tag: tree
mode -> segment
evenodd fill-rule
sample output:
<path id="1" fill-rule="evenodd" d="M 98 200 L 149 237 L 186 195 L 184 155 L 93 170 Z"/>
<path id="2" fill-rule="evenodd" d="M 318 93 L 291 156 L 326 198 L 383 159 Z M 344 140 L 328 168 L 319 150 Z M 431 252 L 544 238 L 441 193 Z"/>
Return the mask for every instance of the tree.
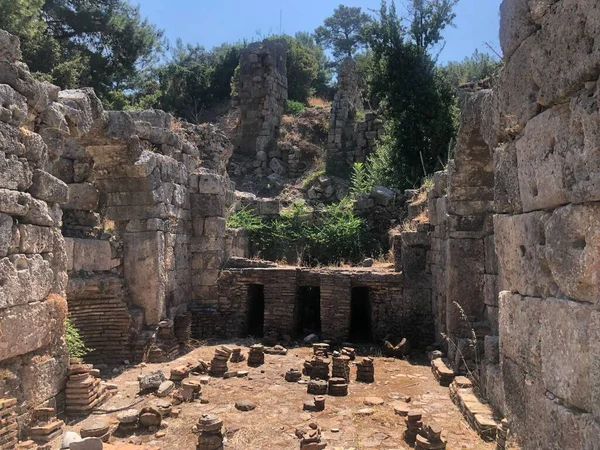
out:
<path id="1" fill-rule="evenodd" d="M 367 14 L 362 12 L 361 7 L 348 7 L 341 5 L 335 9 L 333 15 L 325 20 L 324 24 L 315 30 L 316 41 L 327 48 L 332 49 L 334 57 L 338 60 L 353 56 L 364 44 L 363 31 L 366 25 L 371 22 L 371 17 Z"/>
<path id="2" fill-rule="evenodd" d="M 308 99 L 315 93 L 314 87 L 318 76 L 319 64 L 316 53 L 310 49 L 310 47 L 302 44 L 299 39 L 289 36 L 284 36 L 288 43 L 287 60 L 288 95 L 289 99 L 298 102 L 307 103 Z"/>
<path id="3" fill-rule="evenodd" d="M 321 97 L 328 98 L 331 92 L 332 69 L 332 65 L 323 48 L 319 43 L 317 43 L 313 34 L 306 32 L 297 32 L 295 38 L 300 44 L 312 52 L 316 58 L 318 65 L 317 76 L 313 84 L 314 95 Z"/>
<path id="4" fill-rule="evenodd" d="M 138 8 L 132 6 L 125 0 L 0 0 L 0 26 L 20 37 L 24 59 L 32 71 L 50 75 L 52 81 L 64 88 L 91 86 L 102 99 L 107 99 L 109 92 L 115 89 L 132 89 L 139 80 L 138 73 L 154 63 L 163 43 L 162 32 L 141 17 Z"/>
<path id="5" fill-rule="evenodd" d="M 420 179 L 433 171 L 445 157 L 449 144 L 456 132 L 456 102 L 453 90 L 442 72 L 437 69 L 430 53 L 433 46 L 440 42 L 441 31 L 452 22 L 452 10 L 444 9 L 447 2 L 413 2 L 419 9 L 406 26 L 398 15 L 393 1 L 390 6 L 383 0 L 378 20 L 368 27 L 369 45 L 373 53 L 373 62 L 370 80 L 370 88 L 373 96 L 383 111 L 387 121 L 384 137 L 370 161 L 370 166 L 379 171 L 375 178 L 391 187 L 404 188 L 417 184 Z"/>
<path id="6" fill-rule="evenodd" d="M 472 56 L 466 57 L 461 62 L 451 62 L 445 65 L 442 69 L 449 82 L 453 87 L 457 88 L 461 85 L 467 83 L 476 82 L 495 75 L 501 69 L 502 63 L 496 58 L 486 53 L 482 53 L 476 50 Z"/>

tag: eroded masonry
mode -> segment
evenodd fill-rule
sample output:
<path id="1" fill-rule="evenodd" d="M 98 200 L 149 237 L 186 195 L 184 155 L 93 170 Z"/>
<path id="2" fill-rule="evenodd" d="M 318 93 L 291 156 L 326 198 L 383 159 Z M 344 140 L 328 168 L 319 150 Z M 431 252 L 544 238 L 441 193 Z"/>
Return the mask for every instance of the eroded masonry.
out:
<path id="1" fill-rule="evenodd" d="M 453 396 L 472 425 L 496 436 L 496 420 L 505 416 L 524 449 L 594 449 L 600 435 L 600 6 L 589 0 L 504 0 L 501 10 L 501 41 L 506 65 L 491 90 L 473 86 L 463 92 L 461 122 L 455 157 L 446 171 L 437 173 L 426 201 L 417 200 L 423 192 L 407 192 L 409 218 L 426 215 L 412 230 L 391 237 L 396 270 L 281 267 L 251 258 L 251 244 L 244 229 L 226 229 L 226 214 L 240 202 L 266 216 L 280 213 L 278 201 L 237 195 L 226 171 L 233 151 L 249 155 L 256 173 L 283 176 L 294 171 L 297 155 L 274 149 L 287 92 L 284 40 L 252 44 L 242 54 L 238 88 L 239 134 L 234 144 L 215 126 L 186 124 L 161 111 L 105 111 L 91 89 L 65 91 L 34 79 L 20 59 L 19 40 L 0 29 L 0 395 L 15 412 L 16 425 L 7 425 L 5 449 L 27 434 L 36 407 L 48 405 L 61 409 L 69 364 L 64 339 L 67 313 L 93 351 L 86 357 L 89 362 L 111 364 L 126 361 L 166 361 L 178 354 L 180 345 L 190 338 L 259 336 L 302 337 L 311 332 L 333 341 L 379 342 L 391 333 L 406 337 L 416 348 L 435 344 L 445 357 L 433 365 L 441 381 L 452 381 L 444 374 L 469 374 L 493 409 L 494 419 L 478 417 L 459 396 L 471 387 L 468 380 L 453 385 Z M 350 62 L 346 62 L 332 110 L 327 163 L 331 169 L 365 160 L 384 124 L 372 113 L 356 120 L 360 102 Z M 387 205 L 386 192 L 377 191 L 363 203 Z"/>

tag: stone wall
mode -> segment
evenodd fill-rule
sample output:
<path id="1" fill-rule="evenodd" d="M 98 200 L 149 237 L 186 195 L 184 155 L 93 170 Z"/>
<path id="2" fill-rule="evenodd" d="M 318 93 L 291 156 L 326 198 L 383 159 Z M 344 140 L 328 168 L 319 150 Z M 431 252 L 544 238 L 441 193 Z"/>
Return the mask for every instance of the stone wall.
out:
<path id="1" fill-rule="evenodd" d="M 326 161 L 328 172 L 336 174 L 348 174 L 355 162 L 365 162 L 366 158 L 375 148 L 377 140 L 382 136 L 384 124 L 373 111 L 364 111 L 355 62 L 351 59 L 347 59 L 341 63 L 338 72 L 338 90 L 332 103 L 328 139 Z"/>
<path id="2" fill-rule="evenodd" d="M 60 205 L 68 202 L 68 187 L 49 173 L 49 167 L 57 155 L 52 139 L 54 128 L 48 117 L 65 121 L 65 108 L 59 102 L 58 89 L 54 86 L 36 81 L 19 61 L 21 56 L 18 39 L 0 29 L 0 398 L 17 398 L 16 409 L 21 427 L 27 426 L 33 408 L 47 402 L 54 404 L 55 397 L 64 387 L 68 359 L 64 339 L 67 305 L 65 295 L 67 280 L 67 259 L 64 240 L 60 232 L 62 216 Z M 78 122 L 72 122 L 65 132 L 74 134 L 80 131 Z"/>
<path id="3" fill-rule="evenodd" d="M 227 256 L 243 256 L 247 242 L 243 232 L 232 231 L 226 246 L 225 211 L 233 201 L 233 189 L 225 170 L 233 149 L 228 139 L 215 126 L 183 124 L 162 111 L 105 112 L 92 90 L 61 91 L 56 86 L 36 81 L 20 60 L 19 40 L 0 29 L 0 336 L 0 396 L 17 398 L 21 429 L 26 428 L 31 409 L 47 402 L 54 403 L 65 382 L 68 362 L 64 339 L 67 310 L 87 345 L 96 350 L 86 357 L 91 362 L 121 363 L 125 359 L 139 359 L 147 346 L 155 341 L 157 324 L 170 322 L 187 313 L 191 304 L 205 300 L 217 282 L 216 274 Z"/>
<path id="4" fill-rule="evenodd" d="M 505 414 L 523 449 L 595 449 L 600 435 L 600 379 L 598 375 L 600 315 L 600 205 L 599 127 L 600 69 L 598 65 L 600 11 L 595 3 L 579 0 L 536 2 L 505 0 L 501 8 L 501 40 L 506 64 L 493 89 L 465 91 L 455 158 L 446 171 L 437 173 L 429 197 L 431 285 L 436 334 L 447 339 L 443 343 L 456 370 L 465 372 L 468 367 L 483 394 L 499 414 Z M 405 284 L 409 285 L 411 276 L 405 269 Z"/>
<path id="5" fill-rule="evenodd" d="M 249 156 L 254 160 L 255 172 L 260 175 L 271 173 L 280 173 L 284 167 L 281 160 L 269 154 L 275 150 L 281 121 L 288 96 L 287 73 L 287 42 L 283 39 L 267 39 L 261 42 L 252 43 L 242 51 L 240 58 L 239 77 L 237 84 L 237 93 L 233 103 L 234 108 L 239 108 L 240 113 L 239 122 L 237 127 L 236 152 Z"/>
<path id="6" fill-rule="evenodd" d="M 372 342 L 379 342 L 389 333 L 405 336 L 418 346 L 430 343 L 433 338 L 431 331 L 432 318 L 429 300 L 417 295 L 405 297 L 403 286 L 403 275 L 399 273 L 287 267 L 277 268 L 256 268 L 226 269 L 220 272 L 217 301 L 204 307 L 200 322 L 196 323 L 195 333 L 200 337 L 219 337 L 246 336 L 248 328 L 248 289 L 250 285 L 263 285 L 265 306 L 264 333 L 275 332 L 282 336 L 301 337 L 297 335 L 298 287 L 320 287 L 320 310 L 322 338 L 343 342 L 349 339 L 352 288 L 368 287 L 371 319 Z"/>

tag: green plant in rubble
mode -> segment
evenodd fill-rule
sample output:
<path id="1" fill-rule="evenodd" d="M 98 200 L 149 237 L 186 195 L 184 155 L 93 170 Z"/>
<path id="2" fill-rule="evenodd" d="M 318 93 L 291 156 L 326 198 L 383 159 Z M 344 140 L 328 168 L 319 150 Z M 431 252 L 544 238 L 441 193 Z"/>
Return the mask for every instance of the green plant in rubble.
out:
<path id="1" fill-rule="evenodd" d="M 298 115 L 303 112 L 306 108 L 306 106 L 302 103 L 298 101 L 291 100 L 287 100 L 286 103 L 286 108 L 287 112 L 293 115 Z"/>
<path id="2" fill-rule="evenodd" d="M 69 356 L 73 358 L 79 358 L 84 356 L 95 350 L 87 347 L 82 339 L 78 329 L 72 324 L 68 317 L 66 320 L 66 343 Z"/>
<path id="3" fill-rule="evenodd" d="M 374 185 L 374 180 L 372 176 L 370 167 L 368 163 L 354 163 L 351 178 L 351 183 L 350 192 L 352 197 L 355 198 L 362 194 L 368 194 L 373 189 Z"/>

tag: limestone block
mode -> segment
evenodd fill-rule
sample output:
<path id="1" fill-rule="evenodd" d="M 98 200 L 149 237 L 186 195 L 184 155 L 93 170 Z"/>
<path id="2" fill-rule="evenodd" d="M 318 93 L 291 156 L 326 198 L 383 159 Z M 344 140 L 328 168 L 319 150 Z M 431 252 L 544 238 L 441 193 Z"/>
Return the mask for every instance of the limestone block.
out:
<path id="1" fill-rule="evenodd" d="M 489 335 L 484 337 L 484 347 L 485 357 L 488 362 L 492 364 L 499 364 L 499 336 L 491 336 Z"/>
<path id="2" fill-rule="evenodd" d="M 138 220 L 149 221 L 153 219 L 169 219 L 169 210 L 166 204 L 162 203 L 154 205 L 130 206 L 122 206 L 108 207 L 105 209 L 107 218 L 114 220 Z"/>
<path id="3" fill-rule="evenodd" d="M 4 122 L 0 121 L 0 149 L 7 154 L 12 154 L 21 157 L 25 156 L 25 148 L 21 141 L 21 134 L 20 129 L 14 126 L 8 124 Z"/>
<path id="4" fill-rule="evenodd" d="M 0 121 L 6 122 L 11 125 L 17 126 L 26 120 L 28 111 L 27 104 L 27 99 L 6 84 L 0 84 Z"/>
<path id="5" fill-rule="evenodd" d="M 24 255 L 13 255 L 9 257 L 0 259 L 0 279 L 2 282 L 0 288 L 0 309 L 6 308 L 31 302 L 41 301 L 45 299 L 51 291 L 54 280 L 54 275 L 49 262 L 44 260 L 40 255 L 35 255 L 27 257 Z"/>
<path id="6" fill-rule="evenodd" d="M 74 239 L 72 238 L 64 238 L 65 246 L 65 251 L 66 263 L 67 271 L 69 271 L 73 270 L 73 257 Z"/>
<path id="7" fill-rule="evenodd" d="M 571 205 L 555 210 L 545 225 L 546 243 L 546 258 L 552 277 L 560 292 L 571 298 L 599 304 L 600 301 L 600 203 L 581 205 Z"/>
<path id="8" fill-rule="evenodd" d="M 541 357 L 542 324 L 543 312 L 545 306 L 542 299 L 535 297 L 525 297 L 518 294 L 513 294 L 507 291 L 502 291 L 499 296 L 500 313 L 499 320 L 500 346 L 502 356 L 510 359 L 522 367 L 529 367 L 539 372 L 542 364 Z"/>
<path id="9" fill-rule="evenodd" d="M 57 204 L 50 207 L 45 201 L 39 200 L 32 198 L 29 205 L 29 209 L 26 215 L 22 218 L 21 222 L 26 223 L 48 227 L 56 226 L 60 224 L 62 217 L 62 211 Z"/>
<path id="10" fill-rule="evenodd" d="M 225 218 L 219 217 L 209 217 L 205 219 L 204 228 L 204 235 L 211 237 L 224 237 L 226 228 L 226 222 Z"/>
<path id="11" fill-rule="evenodd" d="M 22 55 L 21 55 L 19 38 L 16 36 L 11 34 L 4 30 L 0 30 L 0 60 L 5 61 L 11 63 L 22 60 Z"/>
<path id="12" fill-rule="evenodd" d="M 165 286 L 166 286 L 165 247 L 164 232 L 143 232 L 139 233 L 124 233 L 124 274 L 130 290 L 132 303 L 144 309 L 144 321 L 147 326 L 156 324 L 165 317 L 166 309 Z"/>
<path id="13" fill-rule="evenodd" d="M 190 194 L 190 198 L 192 213 L 192 217 L 223 217 L 225 212 L 224 198 L 218 195 L 208 194 Z"/>
<path id="14" fill-rule="evenodd" d="M 138 190 L 130 192 L 112 192 L 106 194 L 106 201 L 108 206 L 139 206 L 148 205 L 150 206 L 171 201 L 168 197 L 164 186 L 160 186 L 153 190 Z"/>
<path id="15" fill-rule="evenodd" d="M 451 333 L 460 323 L 460 318 L 457 309 L 452 303 L 457 302 L 468 316 L 482 317 L 484 306 L 484 272 L 485 258 L 483 241 L 479 239 L 450 239 L 446 242 L 447 260 L 446 268 L 447 296 L 448 306 L 447 313 L 448 329 Z"/>
<path id="16" fill-rule="evenodd" d="M 48 355 L 43 357 L 29 360 L 28 363 L 20 368 L 21 388 L 24 394 L 26 403 L 30 406 L 36 406 L 56 396 L 65 386 L 68 363 L 67 357 L 52 356 Z"/>
<path id="17" fill-rule="evenodd" d="M 600 414 L 600 359 L 600 312 L 593 310 L 591 306 L 564 300 L 549 298 L 544 301 L 541 317 L 541 341 L 542 375 L 546 388 L 556 396 L 564 400 L 567 404 L 595 414 Z"/>
<path id="18" fill-rule="evenodd" d="M 498 307 L 498 296 L 497 275 L 492 275 L 484 274 L 484 304 L 491 306 Z"/>
<path id="19" fill-rule="evenodd" d="M 209 286 L 216 285 L 220 271 L 221 270 L 215 269 L 207 269 L 199 272 L 197 276 L 192 279 L 192 285 Z"/>
<path id="20" fill-rule="evenodd" d="M 52 166 L 52 174 L 61 180 L 66 183 L 73 183 L 74 177 L 73 160 L 68 159 L 64 158 L 59 158 Z"/>
<path id="21" fill-rule="evenodd" d="M 522 211 L 521 196 L 519 188 L 518 159 L 517 161 L 517 148 L 514 141 L 509 143 L 501 145 L 495 149 L 493 154 L 494 160 L 494 205 L 496 213 L 517 213 Z"/>
<path id="22" fill-rule="evenodd" d="M 29 192 L 35 197 L 41 200 L 49 202 L 62 204 L 67 202 L 69 195 L 69 188 L 63 181 L 44 171 L 36 169 L 33 174 L 33 182 Z"/>
<path id="23" fill-rule="evenodd" d="M 566 188 L 563 175 L 564 157 L 568 150 L 568 132 L 570 113 L 568 106 L 564 105 L 546 111 L 529 121 L 525 128 L 523 137 L 516 142 L 518 164 L 519 186 L 523 210 L 528 211 L 553 208 L 568 202 Z"/>
<path id="24" fill-rule="evenodd" d="M 0 257 L 6 256 L 11 245 L 12 238 L 13 218 L 5 214 L 0 213 Z"/>
<path id="25" fill-rule="evenodd" d="M 498 102 L 500 113 L 500 134 L 516 133 L 520 131 L 530 119 L 538 114 L 540 107 L 537 102 L 539 90 L 539 85 L 534 81 L 532 63 L 532 55 L 536 48 L 535 37 L 530 37 L 523 42 L 506 62 L 504 69 L 500 75 L 496 91 L 498 95 Z"/>
<path id="26" fill-rule="evenodd" d="M 72 247 L 72 270 L 77 271 L 81 270 L 88 271 L 108 271 L 118 266 L 121 262 L 117 259 L 112 259 L 112 252 L 110 243 L 106 240 L 88 239 L 70 239 Z"/>
<path id="27" fill-rule="evenodd" d="M 577 449 L 594 450 L 597 445 L 597 438 L 600 434 L 600 422 L 597 416 L 580 412 L 575 410 L 567 405 L 561 405 L 557 398 L 553 401 L 546 398 L 545 401 L 547 405 L 546 409 L 548 416 L 539 422 L 543 423 L 546 432 L 544 445 L 538 448 Z"/>
<path id="28" fill-rule="evenodd" d="M 498 264 L 497 257 L 495 249 L 494 237 L 495 236 L 491 235 L 484 238 L 485 250 L 485 272 L 488 274 L 498 274 Z"/>
<path id="29" fill-rule="evenodd" d="M 32 132 L 24 128 L 20 128 L 19 130 L 22 142 L 25 147 L 25 157 L 33 168 L 44 169 L 48 161 L 48 148 L 41 135 Z M 56 152 L 60 152 L 60 149 L 52 149 Z"/>
<path id="30" fill-rule="evenodd" d="M 31 254 L 51 252 L 53 250 L 54 240 L 54 233 L 52 228 L 26 224 L 19 225 L 20 240 L 19 249 L 22 253 Z"/>
<path id="31" fill-rule="evenodd" d="M 7 155 L 2 151 L 0 151 L 0 188 L 4 188 L 14 190 L 19 190 L 23 191 L 29 188 L 32 182 L 32 172 L 26 160 L 11 154 Z"/>
<path id="32" fill-rule="evenodd" d="M 376 205 L 387 206 L 394 200 L 396 195 L 391 189 L 381 186 L 377 186 L 371 191 L 369 195 L 374 201 Z"/>
<path id="33" fill-rule="evenodd" d="M 62 207 L 65 209 L 92 211 L 98 207 L 99 197 L 98 190 L 90 183 L 76 183 L 68 185 L 69 192 L 68 197 L 68 202 Z"/>
<path id="34" fill-rule="evenodd" d="M 64 334 L 64 330 L 67 308 L 66 301 L 58 297 L 51 301 L 37 302 L 6 309 L 0 311 L 0 334 L 2 338 L 0 342 L 0 361 L 20 355 L 24 355 L 47 345 Z"/>
<path id="35" fill-rule="evenodd" d="M 563 132 L 568 133 L 569 140 L 568 151 L 565 156 L 565 166 L 563 170 L 564 182 L 567 189 L 567 196 L 570 202 L 577 203 L 592 201 L 600 201 L 600 112 L 599 108 L 600 86 L 596 82 L 594 96 L 586 89 L 571 101 L 571 121 L 569 130 Z"/>
<path id="36" fill-rule="evenodd" d="M 89 88 L 72 90 L 64 90 L 59 92 L 59 100 L 65 107 L 65 115 L 68 119 L 70 132 L 71 136 L 80 136 L 90 132 L 96 120 L 100 119 L 103 112 L 102 106 L 100 101 L 96 96 L 93 89 Z"/>
<path id="37" fill-rule="evenodd" d="M 520 294 L 541 297 L 550 296 L 558 290 L 553 280 L 546 255 L 548 240 L 546 234 L 546 224 L 550 217 L 548 213 L 538 211 L 514 216 L 498 215 L 494 216 L 495 246 L 501 277 L 499 281 L 500 285 Z"/>
<path id="38" fill-rule="evenodd" d="M 536 26 L 530 17 L 529 4 L 530 0 L 505 0 L 501 3 L 500 10 L 500 42 L 505 59 L 509 59 L 522 42 L 536 31 Z"/>

